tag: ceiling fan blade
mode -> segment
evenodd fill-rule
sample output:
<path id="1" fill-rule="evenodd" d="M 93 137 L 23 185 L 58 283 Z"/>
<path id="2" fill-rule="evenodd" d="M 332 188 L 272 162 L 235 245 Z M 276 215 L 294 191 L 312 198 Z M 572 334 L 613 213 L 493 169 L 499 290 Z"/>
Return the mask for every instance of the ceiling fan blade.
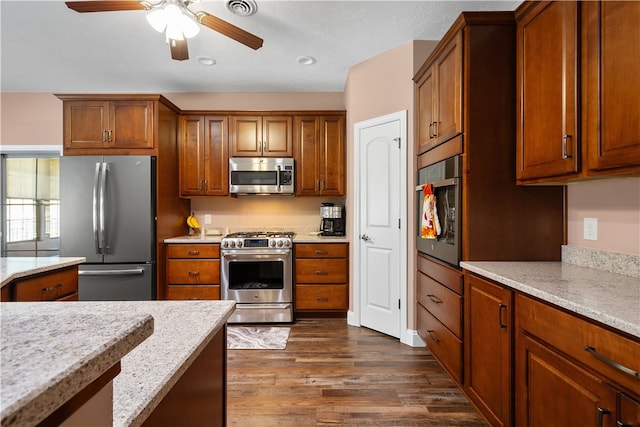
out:
<path id="1" fill-rule="evenodd" d="M 187 42 L 186 38 L 182 40 L 169 39 L 169 44 L 170 46 L 172 59 L 181 61 L 189 59 Z"/>
<path id="2" fill-rule="evenodd" d="M 198 22 L 203 25 L 237 41 L 255 50 L 259 49 L 263 44 L 263 39 L 260 38 L 238 27 L 212 15 L 203 11 L 198 11 L 194 13 Z"/>
<path id="3" fill-rule="evenodd" d="M 65 3 L 69 8 L 79 13 L 94 12 L 120 11 L 141 10 L 146 10 L 151 8 L 152 6 L 148 1 L 141 1 L 123 0 L 119 1 L 103 0 L 98 0 L 96 1 L 69 1 Z"/>

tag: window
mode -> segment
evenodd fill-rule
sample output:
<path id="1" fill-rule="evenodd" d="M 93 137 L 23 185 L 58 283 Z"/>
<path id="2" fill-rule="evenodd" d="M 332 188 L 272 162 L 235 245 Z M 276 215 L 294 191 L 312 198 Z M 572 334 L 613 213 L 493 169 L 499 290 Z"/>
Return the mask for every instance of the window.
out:
<path id="1" fill-rule="evenodd" d="M 60 213 L 59 188 L 59 154 L 33 153 L 22 154 L 13 153 L 2 155 L 2 211 L 3 215 L 2 228 L 2 256 L 50 256 L 59 254 L 59 235 Z"/>

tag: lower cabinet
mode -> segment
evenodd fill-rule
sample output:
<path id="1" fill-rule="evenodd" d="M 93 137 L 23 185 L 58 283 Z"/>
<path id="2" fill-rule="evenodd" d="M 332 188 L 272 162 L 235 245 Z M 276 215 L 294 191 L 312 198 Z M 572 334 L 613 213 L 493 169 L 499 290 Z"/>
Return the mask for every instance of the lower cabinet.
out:
<path id="1" fill-rule="evenodd" d="M 428 348 L 457 383 L 461 385 L 463 380 L 463 351 L 462 314 L 463 276 L 459 271 L 424 256 L 418 254 L 417 265 L 417 327 L 418 333 L 427 344 Z"/>
<path id="2" fill-rule="evenodd" d="M 349 263 L 348 254 L 348 243 L 324 243 L 314 244 L 300 243 L 294 245 L 295 255 L 295 312 L 346 312 L 348 308 L 348 299 L 349 295 L 348 280 Z"/>
<path id="3" fill-rule="evenodd" d="M 516 313 L 515 368 L 516 426 L 639 426 L 640 420 L 640 342 L 609 330 L 569 313 L 523 295 L 516 295 L 515 305 Z"/>
<path id="4" fill-rule="evenodd" d="M 166 251 L 166 299 L 171 300 L 220 300 L 220 249 L 219 244 L 172 244 L 167 244 Z"/>
<path id="5" fill-rule="evenodd" d="M 464 388 L 467 395 L 494 426 L 512 426 L 513 390 L 512 386 L 513 358 L 512 344 L 513 330 L 513 291 L 497 284 L 468 273 L 465 276 L 465 373 Z"/>
<path id="6" fill-rule="evenodd" d="M 78 267 L 74 266 L 55 270 L 15 280 L 2 288 L 2 301 L 16 301 L 23 302 L 46 301 L 78 301 Z"/>

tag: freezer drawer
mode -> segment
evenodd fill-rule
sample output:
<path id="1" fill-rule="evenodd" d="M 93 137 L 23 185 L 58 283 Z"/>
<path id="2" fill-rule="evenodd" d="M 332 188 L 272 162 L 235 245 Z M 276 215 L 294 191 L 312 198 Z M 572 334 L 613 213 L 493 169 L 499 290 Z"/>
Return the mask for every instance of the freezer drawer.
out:
<path id="1" fill-rule="evenodd" d="M 155 263 L 147 264 L 120 264 L 80 265 L 78 271 L 78 292 L 80 301 L 139 301 L 155 299 Z"/>

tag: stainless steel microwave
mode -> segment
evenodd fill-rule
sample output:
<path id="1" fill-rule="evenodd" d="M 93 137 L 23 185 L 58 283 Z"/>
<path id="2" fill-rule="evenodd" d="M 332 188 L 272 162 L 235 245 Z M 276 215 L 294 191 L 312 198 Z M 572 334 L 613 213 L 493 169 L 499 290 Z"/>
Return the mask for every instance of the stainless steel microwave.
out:
<path id="1" fill-rule="evenodd" d="M 246 157 L 236 157 L 229 159 L 229 177 L 230 193 L 235 195 L 246 194 L 294 194 L 294 158 Z"/>
<path id="2" fill-rule="evenodd" d="M 461 258 L 461 157 L 455 156 L 448 159 L 423 168 L 418 171 L 418 184 L 416 188 L 417 206 L 417 228 L 416 247 L 418 251 L 457 267 Z M 422 185 L 432 183 L 436 200 L 436 206 L 441 232 L 435 239 L 422 238 L 421 233 L 421 221 L 424 214 Z"/>

